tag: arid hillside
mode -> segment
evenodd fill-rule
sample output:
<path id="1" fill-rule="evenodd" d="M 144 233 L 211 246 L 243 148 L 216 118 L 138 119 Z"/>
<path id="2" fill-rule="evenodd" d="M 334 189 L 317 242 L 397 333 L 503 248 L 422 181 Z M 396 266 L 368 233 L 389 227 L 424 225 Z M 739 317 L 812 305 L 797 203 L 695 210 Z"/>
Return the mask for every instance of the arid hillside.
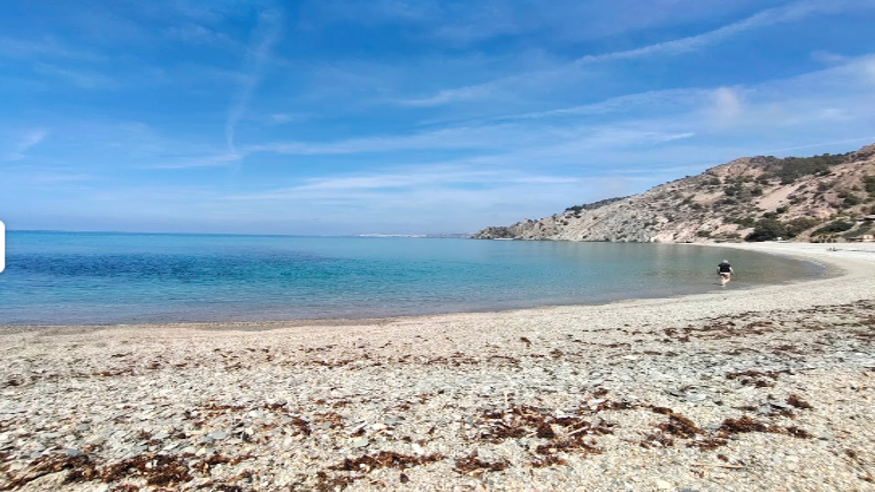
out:
<path id="1" fill-rule="evenodd" d="M 821 241 L 841 241 L 867 234 L 874 228 L 870 215 L 875 213 L 875 144 L 847 154 L 780 158 L 762 156 L 738 159 L 712 168 L 697 176 L 683 178 L 653 188 L 641 194 L 570 207 L 561 213 L 538 220 L 527 220 L 505 227 L 489 227 L 474 235 L 480 239 L 498 239 L 636 242 L 691 242 L 789 239 Z"/>

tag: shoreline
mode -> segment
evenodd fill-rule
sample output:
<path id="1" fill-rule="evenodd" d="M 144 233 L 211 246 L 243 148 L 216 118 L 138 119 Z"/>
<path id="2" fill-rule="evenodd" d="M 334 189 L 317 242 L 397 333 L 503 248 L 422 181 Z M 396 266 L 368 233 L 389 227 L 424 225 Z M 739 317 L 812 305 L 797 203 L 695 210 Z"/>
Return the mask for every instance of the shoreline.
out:
<path id="1" fill-rule="evenodd" d="M 418 319 L 432 319 L 438 317 L 475 315 L 486 316 L 507 313 L 522 313 L 547 309 L 585 308 L 643 301 L 658 302 L 697 296 L 717 295 L 721 292 L 685 293 L 666 297 L 654 296 L 583 303 L 551 304 L 541 306 L 493 310 L 489 309 L 469 311 L 358 318 L 293 318 L 281 320 L 208 321 L 152 322 L 73 324 L 0 324 L 0 334 L 34 330 L 88 330 L 169 328 L 222 331 L 264 331 L 300 327 L 330 327 L 382 325 L 399 321 L 414 321 Z M 848 249 L 849 244 L 844 244 L 838 255 L 830 255 L 838 262 L 822 261 L 825 250 L 837 245 L 802 243 L 691 243 L 686 245 L 714 248 L 739 249 L 789 257 L 816 263 L 825 270 L 821 277 L 792 279 L 774 284 L 745 287 L 739 291 L 754 291 L 816 281 L 845 276 L 852 265 L 842 263 L 841 255 L 848 253 L 866 253 L 860 259 L 868 258 L 869 253 L 875 262 L 875 244 L 854 244 L 858 249 Z M 809 251 L 794 248 L 799 245 L 815 246 Z M 730 283 L 729 291 L 734 286 Z"/>
<path id="2" fill-rule="evenodd" d="M 167 490 L 417 490 L 701 490 L 875 490 L 875 430 L 870 413 L 875 404 L 875 245 L 817 245 L 778 243 L 740 246 L 821 261 L 843 271 L 843 275 L 761 287 L 666 298 L 483 313 L 432 315 L 376 320 L 367 324 L 273 323 L 269 330 L 207 329 L 202 325 L 143 325 L 0 330 L 0 490 L 138 491 Z"/>

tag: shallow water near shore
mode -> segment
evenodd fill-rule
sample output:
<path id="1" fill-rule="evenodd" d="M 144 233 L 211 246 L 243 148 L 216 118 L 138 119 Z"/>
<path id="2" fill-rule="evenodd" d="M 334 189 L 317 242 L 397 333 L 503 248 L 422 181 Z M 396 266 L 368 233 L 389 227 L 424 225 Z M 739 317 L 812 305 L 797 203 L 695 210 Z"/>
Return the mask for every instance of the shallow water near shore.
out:
<path id="1" fill-rule="evenodd" d="M 567 304 L 592 304 L 624 299 L 672 296 L 721 290 L 714 270 L 721 259 L 728 258 L 738 273 L 727 289 L 747 288 L 826 275 L 823 267 L 815 263 L 759 253 L 691 245 L 491 241 L 427 238 L 321 237 L 40 232 L 19 231 L 7 233 L 7 268 L 0 276 L 0 325 L 46 325 L 294 320 L 347 318 L 352 319 L 475 311 L 485 311 Z"/>

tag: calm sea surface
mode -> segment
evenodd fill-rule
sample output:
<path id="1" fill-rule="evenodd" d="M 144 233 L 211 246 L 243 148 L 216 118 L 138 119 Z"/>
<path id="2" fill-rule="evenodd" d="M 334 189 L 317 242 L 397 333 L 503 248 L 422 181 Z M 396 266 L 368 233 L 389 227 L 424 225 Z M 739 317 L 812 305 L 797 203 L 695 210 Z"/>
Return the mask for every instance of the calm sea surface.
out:
<path id="1" fill-rule="evenodd" d="M 0 324 L 89 324 L 153 322 L 271 320 L 380 317 L 402 315 L 492 310 L 549 305 L 595 303 L 628 298 L 661 297 L 718 290 L 716 264 L 725 257 L 731 261 L 738 275 L 728 288 L 737 289 L 823 275 L 820 265 L 768 255 L 687 245 L 486 241 L 456 239 L 259 236 L 39 232 L 7 232 L 7 268 L 0 276 Z"/>

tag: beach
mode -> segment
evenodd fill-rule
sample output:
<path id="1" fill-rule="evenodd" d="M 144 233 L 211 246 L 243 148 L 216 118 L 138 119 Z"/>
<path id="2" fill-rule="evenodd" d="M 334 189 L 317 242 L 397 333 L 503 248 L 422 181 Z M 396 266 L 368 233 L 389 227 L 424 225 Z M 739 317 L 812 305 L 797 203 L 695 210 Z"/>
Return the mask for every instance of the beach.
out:
<path id="1" fill-rule="evenodd" d="M 875 349 L 875 244 L 764 243 L 729 246 L 796 257 L 828 265 L 829 277 L 751 289 L 728 287 L 716 293 L 595 305 L 351 321 L 181 324 L 0 328 L 0 490 L 130 491 L 168 490 L 272 491 L 395 490 L 782 491 L 875 490 Z M 745 265 L 733 265 L 740 279 Z"/>

